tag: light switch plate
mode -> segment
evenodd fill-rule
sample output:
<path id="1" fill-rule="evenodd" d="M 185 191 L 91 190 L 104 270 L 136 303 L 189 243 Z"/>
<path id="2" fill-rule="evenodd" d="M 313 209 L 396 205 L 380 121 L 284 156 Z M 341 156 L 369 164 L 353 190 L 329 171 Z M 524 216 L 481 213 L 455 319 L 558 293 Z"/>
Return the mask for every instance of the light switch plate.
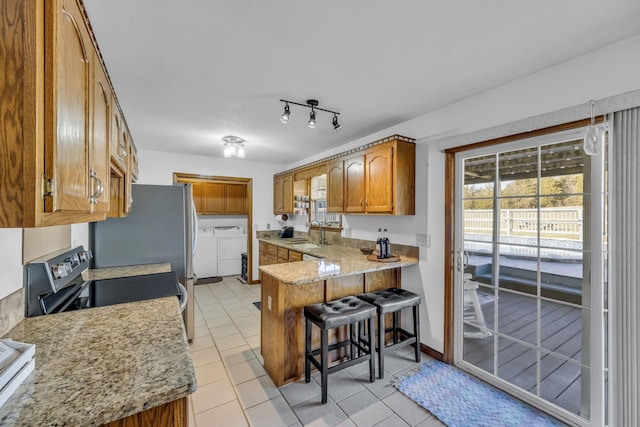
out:
<path id="1" fill-rule="evenodd" d="M 416 246 L 428 247 L 428 238 L 427 234 L 422 234 L 418 233 L 417 235 L 416 233 Z"/>

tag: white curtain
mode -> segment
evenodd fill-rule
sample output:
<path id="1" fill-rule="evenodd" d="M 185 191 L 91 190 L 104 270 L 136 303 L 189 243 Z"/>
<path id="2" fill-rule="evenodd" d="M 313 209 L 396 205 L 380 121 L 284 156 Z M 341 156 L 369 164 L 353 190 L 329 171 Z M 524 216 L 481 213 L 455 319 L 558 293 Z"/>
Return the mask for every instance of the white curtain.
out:
<path id="1" fill-rule="evenodd" d="M 609 397 L 612 411 L 609 426 L 624 427 L 640 426 L 640 289 L 640 115 L 640 107 L 614 113 L 613 124 L 613 137 L 610 172 L 611 206 L 610 226 L 612 239 L 611 260 L 609 267 L 611 272 L 611 300 L 612 342 L 609 350 L 612 373 L 609 377 L 611 394 Z"/>

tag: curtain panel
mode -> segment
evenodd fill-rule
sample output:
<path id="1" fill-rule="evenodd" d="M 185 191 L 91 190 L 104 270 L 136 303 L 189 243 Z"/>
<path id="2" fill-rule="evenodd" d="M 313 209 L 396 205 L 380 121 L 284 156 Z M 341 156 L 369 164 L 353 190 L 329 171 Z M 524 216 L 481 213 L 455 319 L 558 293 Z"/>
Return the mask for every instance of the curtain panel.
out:
<path id="1" fill-rule="evenodd" d="M 611 273 L 610 295 L 612 299 L 610 306 L 612 326 L 611 336 L 612 342 L 609 348 L 610 362 L 612 372 L 609 376 L 611 409 L 609 426 L 640 426 L 640 313 L 640 285 L 639 281 L 640 253 L 640 107 L 614 113 L 613 122 L 613 141 L 611 149 L 610 181 L 611 213 L 609 220 L 612 246 L 609 268 Z"/>

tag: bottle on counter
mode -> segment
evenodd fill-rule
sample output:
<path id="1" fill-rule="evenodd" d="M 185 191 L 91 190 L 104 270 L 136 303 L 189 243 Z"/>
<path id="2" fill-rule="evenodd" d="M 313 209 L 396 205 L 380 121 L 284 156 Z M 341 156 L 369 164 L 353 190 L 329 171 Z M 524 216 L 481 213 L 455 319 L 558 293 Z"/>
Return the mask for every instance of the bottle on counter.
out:
<path id="1" fill-rule="evenodd" d="M 378 259 L 380 259 L 384 258 L 384 247 L 383 249 L 384 244 L 383 243 L 382 230 L 383 229 L 379 228 L 378 233 L 378 238 L 376 242 L 376 255 Z"/>
<path id="2" fill-rule="evenodd" d="M 382 258 L 390 258 L 391 256 L 391 251 L 390 242 L 388 238 L 387 236 L 386 238 L 387 230 L 388 229 L 384 229 L 383 238 L 383 242 L 382 246 L 384 246 L 384 257 Z"/>

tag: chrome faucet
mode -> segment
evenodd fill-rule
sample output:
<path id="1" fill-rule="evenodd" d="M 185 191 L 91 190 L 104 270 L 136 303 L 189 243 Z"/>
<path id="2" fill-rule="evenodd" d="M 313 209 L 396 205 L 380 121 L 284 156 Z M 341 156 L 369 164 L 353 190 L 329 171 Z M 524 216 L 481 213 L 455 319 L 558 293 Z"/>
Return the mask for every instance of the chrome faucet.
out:
<path id="1" fill-rule="evenodd" d="M 311 221 L 310 225 L 316 225 L 319 227 L 320 231 L 319 238 L 319 242 L 317 242 L 321 245 L 325 245 L 328 243 L 325 237 L 323 226 L 321 222 L 317 220 L 312 220 L 314 221 Z"/>

